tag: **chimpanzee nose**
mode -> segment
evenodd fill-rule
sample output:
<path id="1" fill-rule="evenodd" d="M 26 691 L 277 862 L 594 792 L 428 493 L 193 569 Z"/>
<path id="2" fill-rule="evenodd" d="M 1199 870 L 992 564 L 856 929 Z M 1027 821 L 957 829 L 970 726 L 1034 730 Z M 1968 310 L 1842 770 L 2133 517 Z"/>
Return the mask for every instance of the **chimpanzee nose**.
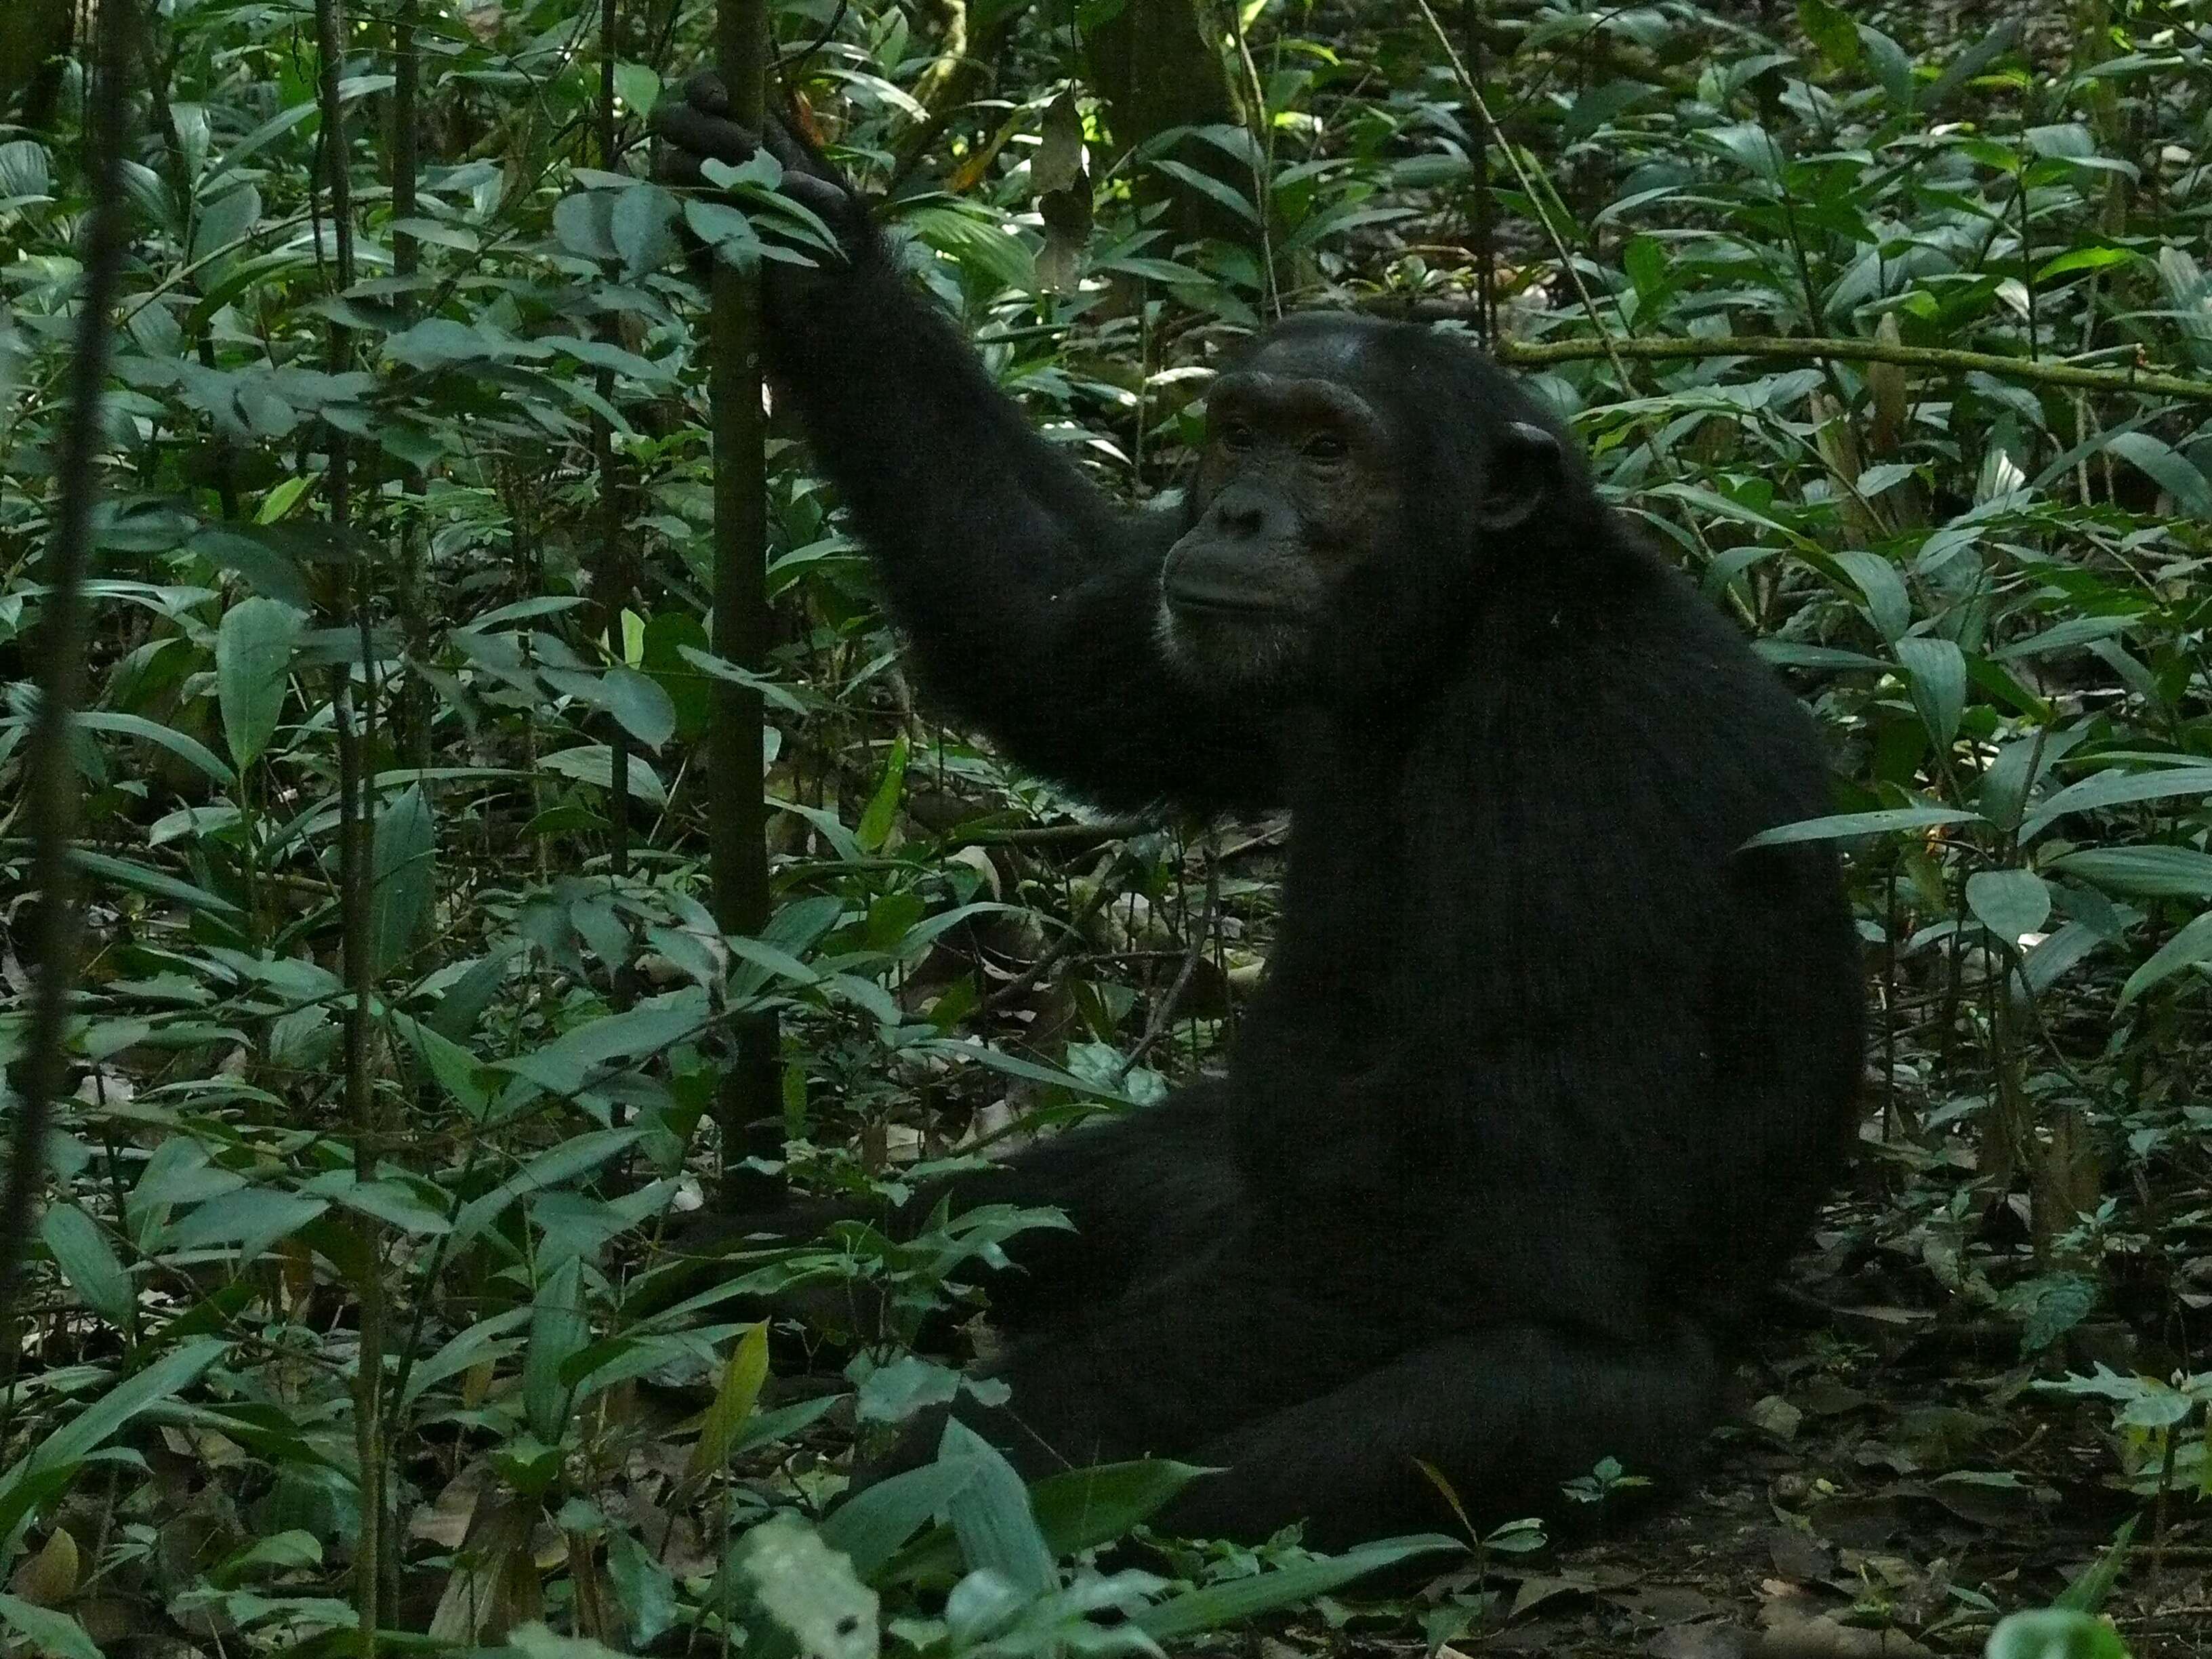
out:
<path id="1" fill-rule="evenodd" d="M 1213 501 L 1208 515 L 1218 532 L 1237 539 L 1259 537 L 1266 526 L 1268 514 L 1273 503 L 1262 493 L 1246 485 L 1232 485 Z"/>

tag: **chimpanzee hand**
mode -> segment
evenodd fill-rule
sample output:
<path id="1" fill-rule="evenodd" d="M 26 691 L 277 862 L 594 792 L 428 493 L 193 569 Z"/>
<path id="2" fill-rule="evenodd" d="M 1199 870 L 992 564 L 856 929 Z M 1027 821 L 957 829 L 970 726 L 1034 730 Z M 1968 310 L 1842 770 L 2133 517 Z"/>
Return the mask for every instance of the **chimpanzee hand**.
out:
<path id="1" fill-rule="evenodd" d="M 763 145 L 783 167 L 780 192 L 817 216 L 836 237 L 849 258 L 864 252 L 875 234 L 865 204 L 831 163 L 770 116 L 758 135 L 731 118 L 727 93 L 720 75 L 709 70 L 693 74 L 676 95 L 661 99 L 652 111 L 651 124 L 655 137 L 653 172 L 662 182 L 680 186 L 708 185 L 702 164 L 709 160 L 736 167 L 750 159 Z M 810 250 L 817 259 L 826 258 L 817 250 Z"/>

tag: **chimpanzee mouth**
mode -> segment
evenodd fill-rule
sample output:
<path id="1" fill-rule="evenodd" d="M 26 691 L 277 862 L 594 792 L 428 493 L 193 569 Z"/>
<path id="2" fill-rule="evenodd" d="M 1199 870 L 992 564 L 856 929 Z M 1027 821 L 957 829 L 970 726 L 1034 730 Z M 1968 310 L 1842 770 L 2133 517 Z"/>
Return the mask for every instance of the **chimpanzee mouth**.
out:
<path id="1" fill-rule="evenodd" d="M 1250 590 L 1181 584 L 1168 585 L 1163 594 L 1168 604 L 1176 611 L 1242 617 L 1257 619 L 1285 616 L 1288 608 L 1273 598 Z"/>

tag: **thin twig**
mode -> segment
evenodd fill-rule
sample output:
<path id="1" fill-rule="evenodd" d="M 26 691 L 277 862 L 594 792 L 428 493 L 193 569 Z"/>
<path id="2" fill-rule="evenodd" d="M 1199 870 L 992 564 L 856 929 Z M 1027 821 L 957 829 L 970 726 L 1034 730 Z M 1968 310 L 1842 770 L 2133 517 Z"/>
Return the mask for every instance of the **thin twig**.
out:
<path id="1" fill-rule="evenodd" d="M 1576 291 L 1601 341 L 1625 391 L 1630 383 L 1622 355 L 1612 349 L 1613 337 L 1607 332 L 1596 303 L 1577 265 L 1572 252 L 1543 207 L 1541 196 L 1517 148 L 1508 140 L 1429 0 L 1415 0 L 1419 11 L 1443 52 L 1468 105 L 1491 140 L 1504 155 L 1561 263 L 1562 270 Z"/>

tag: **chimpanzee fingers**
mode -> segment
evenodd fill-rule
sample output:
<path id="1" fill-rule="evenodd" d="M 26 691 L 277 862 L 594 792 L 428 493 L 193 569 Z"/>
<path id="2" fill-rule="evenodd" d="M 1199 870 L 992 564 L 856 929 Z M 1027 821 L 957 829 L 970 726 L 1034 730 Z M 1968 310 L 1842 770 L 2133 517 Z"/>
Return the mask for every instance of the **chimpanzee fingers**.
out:
<path id="1" fill-rule="evenodd" d="M 719 72 L 712 69 L 702 69 L 686 78 L 680 94 L 680 102 L 692 108 L 713 115 L 727 117 L 730 108 L 726 88 Z"/>
<path id="2" fill-rule="evenodd" d="M 734 165 L 750 159 L 760 147 L 759 137 L 725 117 L 701 109 L 686 100 L 662 100 L 653 109 L 651 125 L 663 148 L 678 151 L 689 157 L 695 167 L 699 161 L 711 159 Z"/>

